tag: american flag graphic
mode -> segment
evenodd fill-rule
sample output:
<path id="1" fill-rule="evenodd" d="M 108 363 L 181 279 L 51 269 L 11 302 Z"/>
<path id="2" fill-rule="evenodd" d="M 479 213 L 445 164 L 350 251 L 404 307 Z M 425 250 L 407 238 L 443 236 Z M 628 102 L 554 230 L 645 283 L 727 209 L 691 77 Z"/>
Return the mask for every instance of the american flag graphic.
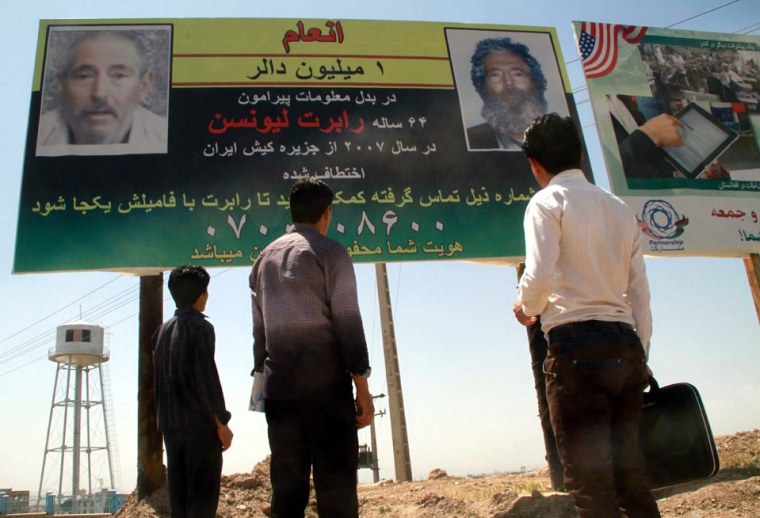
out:
<path id="1" fill-rule="evenodd" d="M 618 54 L 618 42 L 621 35 L 629 44 L 636 44 L 642 39 L 647 31 L 646 27 L 588 22 L 582 22 L 581 29 L 581 35 L 579 39 L 579 45 L 584 71 L 587 79 L 602 77 L 610 73 L 616 66 Z"/>

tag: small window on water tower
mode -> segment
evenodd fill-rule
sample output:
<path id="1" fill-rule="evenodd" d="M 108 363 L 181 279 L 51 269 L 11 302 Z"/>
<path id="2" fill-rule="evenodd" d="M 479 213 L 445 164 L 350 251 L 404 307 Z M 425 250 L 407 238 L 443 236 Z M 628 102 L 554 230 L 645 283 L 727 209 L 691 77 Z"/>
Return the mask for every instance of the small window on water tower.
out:
<path id="1" fill-rule="evenodd" d="M 67 329 L 65 335 L 65 342 L 91 342 L 91 330 L 87 329 Z"/>

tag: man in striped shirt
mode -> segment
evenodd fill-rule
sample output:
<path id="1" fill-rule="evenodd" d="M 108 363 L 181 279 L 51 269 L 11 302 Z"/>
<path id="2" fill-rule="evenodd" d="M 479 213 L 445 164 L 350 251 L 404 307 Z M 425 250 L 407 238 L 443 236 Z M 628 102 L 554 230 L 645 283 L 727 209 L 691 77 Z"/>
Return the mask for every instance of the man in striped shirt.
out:
<path id="1" fill-rule="evenodd" d="M 312 466 L 319 515 L 334 518 L 358 516 L 357 481 L 358 447 L 357 429 L 369 425 L 373 418 L 374 409 L 367 381 L 370 371 L 367 348 L 357 297 L 356 281 L 352 263 L 345 247 L 326 236 L 332 217 L 333 192 L 324 182 L 306 177 L 294 183 L 290 193 L 290 206 L 293 228 L 266 247 L 254 264 L 249 280 L 252 295 L 254 371 L 264 376 L 264 402 L 271 452 L 272 518 L 303 516 L 309 495 L 309 476 Z M 356 401 L 352 392 L 352 380 L 356 390 Z"/>

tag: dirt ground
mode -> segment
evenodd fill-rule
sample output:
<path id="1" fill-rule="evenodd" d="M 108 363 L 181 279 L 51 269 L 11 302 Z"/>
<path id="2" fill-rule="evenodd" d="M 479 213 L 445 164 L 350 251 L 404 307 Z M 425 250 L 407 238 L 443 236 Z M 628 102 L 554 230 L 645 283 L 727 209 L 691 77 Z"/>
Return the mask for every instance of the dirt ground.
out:
<path id="1" fill-rule="evenodd" d="M 427 480 L 404 483 L 389 481 L 359 485 L 360 517 L 367 518 L 544 518 L 576 517 L 570 495 L 552 492 L 547 469 L 523 473 L 501 474 L 478 477 L 449 477 L 442 468 L 431 471 Z M 748 518 L 760 516 L 760 429 L 716 438 L 721 464 L 720 472 L 711 479 L 681 485 L 657 491 L 655 495 L 663 517 L 711 518 L 738 517 Z M 270 483 L 268 457 L 254 467 L 250 473 L 223 476 L 218 517 L 265 517 L 269 515 Z M 161 490 L 139 503 L 133 493 L 125 505 L 115 516 L 122 518 L 165 518 L 169 516 L 168 497 L 166 490 Z M 316 502 L 313 494 L 306 516 L 316 517 Z"/>

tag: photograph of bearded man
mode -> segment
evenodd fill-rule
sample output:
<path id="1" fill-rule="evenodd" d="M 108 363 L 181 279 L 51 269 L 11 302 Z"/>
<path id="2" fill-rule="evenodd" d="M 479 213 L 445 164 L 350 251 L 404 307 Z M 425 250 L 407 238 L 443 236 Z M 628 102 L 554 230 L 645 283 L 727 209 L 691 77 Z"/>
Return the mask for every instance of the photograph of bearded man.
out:
<path id="1" fill-rule="evenodd" d="M 472 65 L 471 74 L 473 85 L 483 100 L 481 115 L 487 122 L 467 129 L 468 139 L 471 148 L 480 149 L 490 149 L 521 150 L 521 144 L 524 131 L 535 118 L 547 112 L 547 102 L 544 96 L 547 84 L 539 63 L 530 53 L 527 47 L 508 38 L 490 38 L 479 41 L 471 60 Z"/>
<path id="2" fill-rule="evenodd" d="M 550 112 L 569 115 L 569 111 L 552 35 L 548 32 L 472 30 L 474 29 L 446 29 L 447 41 L 461 107 L 468 149 L 472 151 L 520 151 L 524 131 L 535 118 Z"/>

